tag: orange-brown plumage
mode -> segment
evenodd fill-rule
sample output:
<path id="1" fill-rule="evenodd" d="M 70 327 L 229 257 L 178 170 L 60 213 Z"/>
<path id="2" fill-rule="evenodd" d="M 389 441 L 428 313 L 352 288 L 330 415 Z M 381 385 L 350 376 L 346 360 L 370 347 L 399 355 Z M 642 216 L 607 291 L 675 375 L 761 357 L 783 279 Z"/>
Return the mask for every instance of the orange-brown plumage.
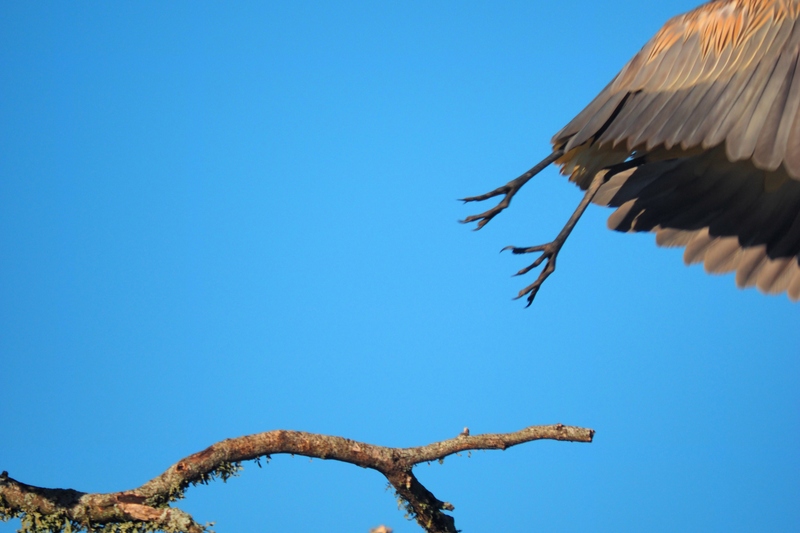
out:
<path id="1" fill-rule="evenodd" d="M 717 0 L 670 20 L 622 70 L 594 101 L 553 138 L 553 146 L 568 151 L 588 143 L 604 149 L 622 147 L 622 152 L 668 150 L 678 145 L 683 151 L 699 146 L 706 150 L 725 142 L 728 158 L 734 161 L 752 158 L 758 167 L 773 170 L 782 164 L 791 177 L 800 180 L 800 72 L 797 68 L 800 29 L 797 24 L 800 1 Z M 598 124 L 608 126 L 600 134 Z"/>
<path id="2" fill-rule="evenodd" d="M 739 287 L 755 285 L 769 293 L 787 292 L 794 301 L 800 299 L 800 21 L 800 0 L 715 0 L 668 21 L 586 108 L 553 137 L 554 159 L 564 173 L 588 193 L 585 201 L 550 248 L 514 249 L 517 253 L 544 251 L 548 269 L 526 290 L 532 295 L 554 267 L 549 266 L 588 202 L 616 207 L 608 226 L 621 231 L 654 231 L 661 246 L 686 246 L 685 262 L 703 262 L 710 273 L 736 271 Z M 479 228 L 508 205 L 513 194 L 540 168 L 536 167 L 515 181 L 473 201 L 505 193 L 504 201 L 494 209 L 467 219 L 479 221 Z"/>
<path id="3" fill-rule="evenodd" d="M 775 21 L 791 18 L 797 19 L 798 13 L 797 2 L 785 1 L 737 0 L 733 1 L 717 0 L 702 5 L 693 10 L 669 20 L 653 39 L 653 46 L 647 55 L 650 60 L 682 39 L 686 40 L 693 34 L 699 35 L 702 55 L 706 55 L 710 53 L 721 54 L 725 47 L 740 47 L 744 41 L 752 37 L 758 29 Z"/>

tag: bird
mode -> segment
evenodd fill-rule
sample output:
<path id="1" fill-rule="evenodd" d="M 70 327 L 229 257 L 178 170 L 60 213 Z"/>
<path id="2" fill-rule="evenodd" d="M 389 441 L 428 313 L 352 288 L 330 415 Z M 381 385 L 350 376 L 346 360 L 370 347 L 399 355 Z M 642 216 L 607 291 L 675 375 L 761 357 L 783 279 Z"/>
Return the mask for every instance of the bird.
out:
<path id="1" fill-rule="evenodd" d="M 510 205 L 513 196 L 534 176 L 552 163 L 586 194 L 555 240 L 538 246 L 503 248 L 517 254 L 540 253 L 535 262 L 516 273 L 521 276 L 545 263 L 537 279 L 518 293 L 531 304 L 545 280 L 555 271 L 557 255 L 590 202 L 615 209 L 608 219 L 608 228 L 622 232 L 653 232 L 658 246 L 683 247 L 685 264 L 702 263 L 708 274 L 734 273 L 738 288 L 755 287 L 767 294 L 786 293 L 791 301 L 800 301 L 800 0 L 713 0 L 668 21 L 581 112 L 551 138 L 552 153 L 524 174 L 487 193 L 461 199 L 469 203 L 502 196 L 498 204 L 484 212 L 464 218 L 463 223 L 476 222 L 477 231 Z"/>

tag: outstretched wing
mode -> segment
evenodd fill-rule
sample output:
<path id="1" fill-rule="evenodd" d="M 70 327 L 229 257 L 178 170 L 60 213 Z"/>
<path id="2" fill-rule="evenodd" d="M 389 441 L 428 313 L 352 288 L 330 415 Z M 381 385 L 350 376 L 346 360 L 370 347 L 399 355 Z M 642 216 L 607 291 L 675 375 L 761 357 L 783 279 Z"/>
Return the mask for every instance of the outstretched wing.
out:
<path id="1" fill-rule="evenodd" d="M 721 146 L 696 155 L 641 164 L 612 176 L 600 190 L 595 198 L 596 203 L 618 208 L 608 219 L 609 228 L 619 231 L 651 231 L 656 233 L 656 242 L 662 246 L 685 246 L 684 260 L 687 264 L 703 262 L 708 273 L 736 272 L 736 282 L 739 287 L 757 286 L 762 291 L 771 294 L 786 292 L 792 300 L 800 300 L 800 181 L 786 178 L 777 188 L 765 187 L 765 176 L 770 172 L 758 168 L 750 162 L 729 162 Z"/>
<path id="2" fill-rule="evenodd" d="M 800 0 L 716 0 L 669 21 L 581 113 L 552 138 L 553 146 L 565 153 L 557 163 L 584 189 L 597 172 L 606 172 L 607 181 L 600 189 L 593 202 L 618 208 L 609 219 L 609 227 L 621 231 L 654 231 L 661 246 L 686 246 L 684 258 L 687 263 L 704 262 L 707 271 L 715 273 L 736 271 L 739 287 L 755 285 L 767 293 L 787 292 L 791 299 L 800 300 L 800 21 Z"/>
<path id="3" fill-rule="evenodd" d="M 775 171 L 782 163 L 790 178 L 800 179 L 800 27 L 797 21 L 800 4 L 797 0 L 716 0 L 670 20 L 642 49 L 583 111 L 552 138 L 553 146 L 566 152 L 589 143 L 600 149 L 621 149 L 628 152 L 649 152 L 657 148 L 690 150 L 697 147 L 708 149 L 724 142 L 729 161 L 751 159 L 758 168 Z"/>

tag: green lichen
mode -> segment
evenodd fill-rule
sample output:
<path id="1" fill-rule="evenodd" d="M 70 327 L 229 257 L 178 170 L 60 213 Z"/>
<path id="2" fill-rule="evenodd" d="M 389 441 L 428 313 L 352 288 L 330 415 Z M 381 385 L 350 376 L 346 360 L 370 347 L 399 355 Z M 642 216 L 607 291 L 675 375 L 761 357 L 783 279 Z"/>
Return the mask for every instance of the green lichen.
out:
<path id="1" fill-rule="evenodd" d="M 239 475 L 239 473 L 244 469 L 239 462 L 232 463 L 223 463 L 213 470 L 207 473 L 201 474 L 200 479 L 196 480 L 192 482 L 193 485 L 202 484 L 206 485 L 217 478 L 221 479 L 224 482 L 231 478 Z"/>
<path id="2" fill-rule="evenodd" d="M 0 494 L 0 521 L 5 522 L 18 517 L 21 513 L 12 509 Z"/>
<path id="3" fill-rule="evenodd" d="M 230 478 L 238 476 L 243 469 L 240 462 L 235 462 L 231 463 L 223 463 L 213 470 L 200 475 L 198 479 L 190 481 L 185 481 L 173 486 L 167 487 L 167 494 L 157 494 L 146 500 L 146 505 L 157 508 L 165 508 L 170 503 L 184 498 L 186 489 L 199 484 L 206 485 L 218 478 L 225 482 Z"/>
<path id="4" fill-rule="evenodd" d="M 185 530 L 178 525 L 168 528 L 158 527 L 148 522 L 132 521 L 109 523 L 82 523 L 70 519 L 62 512 L 47 515 L 36 512 L 26 512 L 12 509 L 0 495 L 0 521 L 4 522 L 14 519 L 19 519 L 22 525 L 17 533 L 77 533 L 85 531 L 91 533 L 181 533 Z M 156 508 L 167 508 L 169 502 L 178 500 L 183 498 L 186 489 L 191 485 L 208 484 L 216 479 L 220 479 L 224 482 L 231 478 L 239 475 L 243 468 L 239 462 L 221 464 L 210 472 L 201 475 L 199 479 L 183 483 L 169 488 L 166 495 L 157 495 L 147 500 L 144 504 Z M 215 533 L 210 528 L 213 523 L 202 526 L 203 531 L 207 533 Z M 265 455 L 265 459 L 269 462 L 270 457 Z M 261 466 L 260 461 L 255 461 Z"/>
<path id="5" fill-rule="evenodd" d="M 159 527 L 147 522 L 131 521 L 103 524 L 96 523 L 84 524 L 68 519 L 62 514 L 45 515 L 35 512 L 21 512 L 9 514 L 5 512 L 2 516 L 3 520 L 13 518 L 20 518 L 21 526 L 16 533 L 77 533 L 85 531 L 92 533 L 154 533 L 158 532 L 169 533 L 183 533 L 183 529 L 179 527 Z M 208 533 L 215 533 L 208 528 L 214 524 L 206 524 L 202 530 Z"/>

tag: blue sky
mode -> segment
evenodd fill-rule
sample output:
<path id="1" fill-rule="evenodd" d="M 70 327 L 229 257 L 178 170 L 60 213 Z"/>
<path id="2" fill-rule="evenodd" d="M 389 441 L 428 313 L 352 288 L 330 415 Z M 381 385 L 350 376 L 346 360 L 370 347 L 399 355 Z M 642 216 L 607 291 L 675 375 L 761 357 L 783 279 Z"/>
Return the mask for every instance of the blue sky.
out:
<path id="1" fill-rule="evenodd" d="M 110 492 L 138 486 L 181 458 L 223 438 L 280 428 L 335 434 L 383 445 L 413 446 L 455 436 L 466 425 L 475 433 L 513 431 L 529 425 L 560 422 L 597 429 L 593 445 L 537 442 L 503 452 L 479 453 L 416 469 L 419 477 L 439 498 L 454 503 L 457 527 L 467 532 L 510 531 L 535 525 L 542 531 L 787 531 L 800 529 L 800 329 L 800 307 L 785 299 L 735 289 L 732 276 L 712 277 L 682 265 L 680 250 L 657 249 L 651 235 L 619 235 L 604 228 L 608 210 L 590 206 L 531 309 L 510 298 L 534 279 L 509 277 L 530 260 L 497 252 L 505 245 L 535 245 L 553 239 L 582 196 L 552 168 L 528 184 L 509 209 L 478 233 L 455 221 L 485 208 L 454 201 L 501 185 L 549 154 L 549 138 L 585 105 L 668 18 L 695 6 L 689 1 L 599 3 L 575 0 L 544 5 L 532 2 L 128 3 L 3 2 L 0 6 L 0 358 L 2 362 L 0 468 L 27 484 Z M 216 521 L 216 530 L 364 532 L 383 522 L 399 533 L 420 531 L 405 519 L 378 473 L 307 458 L 276 457 L 262 469 L 248 463 L 240 478 L 190 490 L 180 506 L 201 522 Z M 15 531 L 19 522 L 8 522 L 0 533 Z"/>

